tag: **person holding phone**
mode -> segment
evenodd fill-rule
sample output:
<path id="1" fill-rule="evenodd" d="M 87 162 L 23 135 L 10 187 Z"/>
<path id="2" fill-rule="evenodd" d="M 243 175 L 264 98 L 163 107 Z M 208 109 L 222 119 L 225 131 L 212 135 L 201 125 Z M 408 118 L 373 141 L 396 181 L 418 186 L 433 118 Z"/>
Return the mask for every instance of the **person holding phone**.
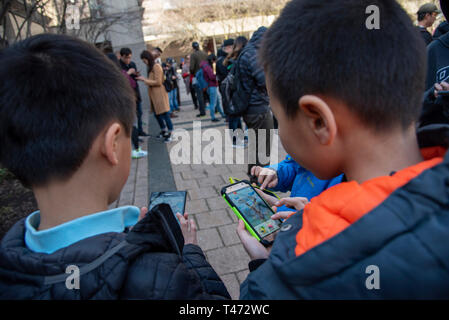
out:
<path id="1" fill-rule="evenodd" d="M 259 57 L 265 71 L 272 110 L 279 123 L 279 137 L 286 151 L 299 164 L 321 179 L 330 179 L 344 172 L 346 181 L 326 190 L 306 204 L 304 208 L 284 221 L 270 251 L 249 235 L 240 222 L 238 230 L 243 245 L 253 258 L 267 259 L 255 269 L 250 267 L 250 274 L 241 284 L 240 299 L 256 300 L 262 299 L 449 299 L 449 268 L 440 261 L 449 261 L 449 252 L 447 244 L 449 223 L 447 201 L 449 170 L 448 138 L 449 126 L 426 126 L 428 139 L 424 139 L 416 127 L 420 113 L 426 66 L 425 44 L 404 10 L 395 0 L 376 1 L 380 11 L 389 13 L 381 16 L 381 30 L 366 30 L 365 9 L 372 4 L 370 0 L 338 1 L 292 0 L 286 6 L 279 17 L 265 34 Z M 324 52 L 322 35 L 326 35 Z"/>
<path id="2" fill-rule="evenodd" d="M 147 66 L 148 78 L 141 76 L 137 77 L 136 79 L 145 83 L 148 87 L 148 92 L 151 102 L 151 108 L 161 129 L 161 132 L 158 137 L 163 138 L 166 143 L 170 142 L 172 140 L 171 135 L 173 128 L 173 124 L 170 118 L 170 113 L 169 98 L 166 90 L 163 85 L 164 73 L 161 65 L 155 63 L 154 58 L 150 52 L 145 50 L 141 54 L 141 58 Z"/>
<path id="3" fill-rule="evenodd" d="M 132 49 L 124 47 L 126 48 L 121 48 L 120 53 L 120 57 L 119 62 L 122 69 L 125 70 L 135 81 L 141 74 L 138 72 L 136 64 L 132 60 Z M 142 120 L 142 101 L 138 84 L 137 83 L 135 88 L 133 88 L 136 96 L 136 104 L 137 122 L 138 136 L 149 136 L 143 129 Z"/>

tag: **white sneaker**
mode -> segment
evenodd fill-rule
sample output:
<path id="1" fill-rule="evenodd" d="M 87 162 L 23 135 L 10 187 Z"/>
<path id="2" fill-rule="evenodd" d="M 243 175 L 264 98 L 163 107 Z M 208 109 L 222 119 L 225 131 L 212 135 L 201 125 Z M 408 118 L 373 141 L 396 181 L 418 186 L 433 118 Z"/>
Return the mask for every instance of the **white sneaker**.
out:
<path id="1" fill-rule="evenodd" d="M 145 157 L 147 156 L 147 152 L 142 150 L 140 149 L 142 148 L 140 148 L 136 150 L 132 150 L 132 158 L 134 159 L 136 159 L 140 158 Z"/>

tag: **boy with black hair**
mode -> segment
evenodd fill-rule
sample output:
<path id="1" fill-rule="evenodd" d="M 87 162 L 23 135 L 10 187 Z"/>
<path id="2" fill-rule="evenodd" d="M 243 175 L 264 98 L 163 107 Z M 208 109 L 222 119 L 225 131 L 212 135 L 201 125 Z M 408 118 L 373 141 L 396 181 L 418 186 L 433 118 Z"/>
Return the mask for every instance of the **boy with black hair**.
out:
<path id="1" fill-rule="evenodd" d="M 186 215 L 177 214 L 181 227 L 168 206 L 162 205 L 146 214 L 147 209 L 130 206 L 108 210 L 108 206 L 117 199 L 129 175 L 131 146 L 130 136 L 135 114 L 135 95 L 129 83 L 114 64 L 92 45 L 68 36 L 44 34 L 29 38 L 0 52 L 0 162 L 33 190 L 40 210 L 15 224 L 2 240 L 0 251 L 0 299 L 221 299 L 230 298 L 223 284 L 206 260 L 197 244 L 195 223 Z"/>
<path id="2" fill-rule="evenodd" d="M 449 156 L 443 159 L 449 135 L 447 126 L 427 128 L 416 137 L 416 129 L 424 83 L 426 58 L 424 44 L 408 16 L 395 0 L 335 0 L 318 2 L 314 0 L 292 0 L 266 33 L 260 56 L 266 75 L 272 109 L 279 122 L 279 135 L 284 147 L 294 160 L 321 179 L 329 179 L 341 173 L 345 174 L 345 180 L 314 198 L 307 205 L 290 202 L 299 211 L 285 221 L 270 252 L 246 231 L 243 223 L 239 221 L 238 234 L 253 260 L 250 264 L 251 273 L 241 286 L 241 299 L 346 299 L 449 298 L 449 274 L 449 220 L 447 184 L 449 177 Z M 369 30 L 366 26 L 366 7 L 376 5 L 380 12 L 380 29 Z M 287 204 L 290 200 L 280 200 L 276 205 Z"/>

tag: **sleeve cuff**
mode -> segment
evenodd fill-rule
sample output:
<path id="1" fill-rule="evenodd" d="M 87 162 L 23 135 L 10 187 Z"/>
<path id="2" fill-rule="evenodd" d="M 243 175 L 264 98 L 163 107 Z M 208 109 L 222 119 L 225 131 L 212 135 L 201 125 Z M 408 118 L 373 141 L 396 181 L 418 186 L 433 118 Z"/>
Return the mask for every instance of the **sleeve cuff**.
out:
<path id="1" fill-rule="evenodd" d="M 249 267 L 250 272 L 251 272 L 255 271 L 258 267 L 264 263 L 267 259 L 258 259 L 250 261 L 248 265 Z"/>

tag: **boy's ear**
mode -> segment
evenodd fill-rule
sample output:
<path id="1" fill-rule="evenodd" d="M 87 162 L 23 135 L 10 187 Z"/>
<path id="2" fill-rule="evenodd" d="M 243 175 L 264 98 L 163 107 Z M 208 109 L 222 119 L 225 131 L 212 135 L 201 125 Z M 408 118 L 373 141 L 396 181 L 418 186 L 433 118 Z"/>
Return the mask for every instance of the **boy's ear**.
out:
<path id="1" fill-rule="evenodd" d="M 306 122 L 312 132 L 317 138 L 319 142 L 323 145 L 330 145 L 333 141 L 336 135 L 337 131 L 337 127 L 335 119 L 334 114 L 328 104 L 324 100 L 317 96 L 313 95 L 305 95 L 300 98 L 299 103 L 299 107 L 301 111 L 306 118 Z"/>
<path id="2" fill-rule="evenodd" d="M 107 128 L 104 137 L 104 141 L 101 150 L 103 154 L 112 165 L 117 165 L 119 161 L 119 139 L 123 129 L 119 123 L 114 122 Z"/>

